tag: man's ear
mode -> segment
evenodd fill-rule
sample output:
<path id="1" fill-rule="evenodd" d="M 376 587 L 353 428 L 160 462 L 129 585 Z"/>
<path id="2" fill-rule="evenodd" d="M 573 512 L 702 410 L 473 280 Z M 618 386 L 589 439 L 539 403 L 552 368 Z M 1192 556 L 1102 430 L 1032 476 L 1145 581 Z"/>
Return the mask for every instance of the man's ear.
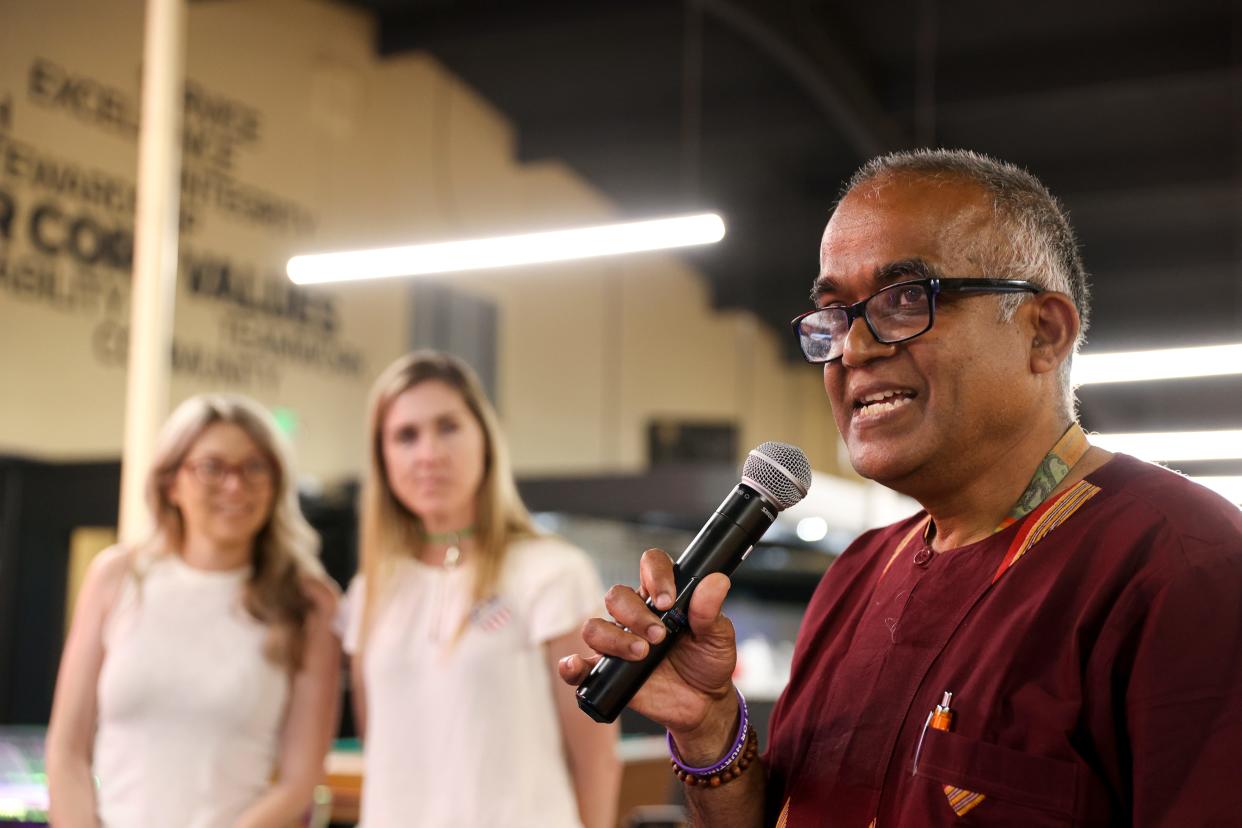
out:
<path id="1" fill-rule="evenodd" d="M 1055 372 L 1071 355 L 1080 329 L 1080 318 L 1072 300 L 1063 293 L 1048 291 L 1036 295 L 1025 304 L 1032 333 L 1030 344 L 1030 366 L 1033 373 Z"/>

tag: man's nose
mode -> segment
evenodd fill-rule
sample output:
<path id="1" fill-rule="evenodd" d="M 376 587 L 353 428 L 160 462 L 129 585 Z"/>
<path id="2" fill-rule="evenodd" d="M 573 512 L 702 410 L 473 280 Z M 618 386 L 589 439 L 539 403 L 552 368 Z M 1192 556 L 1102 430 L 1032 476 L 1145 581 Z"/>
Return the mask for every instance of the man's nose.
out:
<path id="1" fill-rule="evenodd" d="M 859 367 L 873 360 L 894 355 L 897 345 L 880 343 L 872 333 L 864 318 L 860 316 L 852 321 L 845 338 L 841 362 L 847 367 Z"/>

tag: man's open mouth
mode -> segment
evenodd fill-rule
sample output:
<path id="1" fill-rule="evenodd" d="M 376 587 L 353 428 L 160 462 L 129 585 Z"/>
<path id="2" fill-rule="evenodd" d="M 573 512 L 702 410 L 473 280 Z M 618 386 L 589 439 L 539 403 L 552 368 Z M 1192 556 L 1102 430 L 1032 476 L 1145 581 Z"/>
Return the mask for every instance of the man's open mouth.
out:
<path id="1" fill-rule="evenodd" d="M 907 389 L 890 389 L 883 391 L 869 394 L 855 401 L 854 406 L 855 411 L 870 416 L 886 413 L 908 404 L 917 396 L 913 390 Z"/>

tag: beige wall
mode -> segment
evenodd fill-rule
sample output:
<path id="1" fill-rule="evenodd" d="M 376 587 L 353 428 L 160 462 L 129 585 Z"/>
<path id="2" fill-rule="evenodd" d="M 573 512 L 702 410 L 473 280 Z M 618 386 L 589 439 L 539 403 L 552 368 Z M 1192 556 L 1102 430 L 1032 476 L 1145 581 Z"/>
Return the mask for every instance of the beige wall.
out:
<path id="1" fill-rule="evenodd" d="M 426 55 L 377 60 L 369 18 L 346 6 L 312 0 L 191 3 L 187 77 L 216 107 L 187 115 L 187 127 L 207 149 L 185 163 L 196 179 L 256 190 L 275 211 L 264 221 L 241 218 L 219 199 L 186 193 L 185 203 L 194 220 L 182 236 L 185 261 L 177 299 L 176 335 L 181 351 L 173 386 L 174 401 L 210 387 L 238 390 L 297 413 L 299 462 L 307 472 L 328 482 L 356 474 L 362 458 L 361 425 L 366 392 L 373 375 L 405 347 L 411 315 L 407 285 L 400 280 L 337 286 L 308 292 L 314 311 L 307 322 L 249 312 L 191 289 L 212 281 L 201 261 L 222 258 L 265 290 L 290 291 L 282 264 L 294 252 L 605 221 L 615 212 L 607 200 L 563 164 L 516 164 L 513 126 L 481 98 Z M 775 336 L 746 312 L 713 313 L 704 279 L 672 255 L 645 256 L 468 274 L 452 282 L 462 290 L 496 302 L 500 313 L 498 398 L 519 473 L 633 470 L 644 464 L 646 424 L 652 416 L 739 422 L 743 449 L 769 438 L 801 444 L 819 469 L 836 470 L 836 439 L 815 368 L 784 363 Z M 142 8 L 136 0 L 12 0 L 0 6 L 0 116 L 0 190 L 17 204 L 10 240 L 0 244 L 0 449 L 53 457 L 116 457 L 120 449 L 125 367 L 111 348 L 127 316 L 128 268 L 39 253 L 30 237 L 30 213 L 40 204 L 124 232 L 133 222 L 124 200 L 110 208 L 89 195 L 58 193 L 33 170 L 46 161 L 90 179 L 132 186 L 136 155 L 131 116 L 137 100 Z M 40 93 L 31 93 L 33 66 L 98 84 L 84 108 L 52 101 L 64 78 L 40 75 Z M 313 353 L 308 359 L 273 352 L 269 336 Z M 328 333 L 316 321 L 326 307 L 338 324 Z M 218 116 L 223 105 L 241 114 L 232 121 Z M 69 221 L 43 225 L 63 232 Z"/>

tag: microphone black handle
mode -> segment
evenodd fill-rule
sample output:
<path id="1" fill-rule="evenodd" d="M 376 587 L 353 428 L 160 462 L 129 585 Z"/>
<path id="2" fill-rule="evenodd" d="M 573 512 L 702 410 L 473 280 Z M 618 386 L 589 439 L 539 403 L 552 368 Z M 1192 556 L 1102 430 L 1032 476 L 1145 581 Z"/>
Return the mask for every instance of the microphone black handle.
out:
<path id="1" fill-rule="evenodd" d="M 775 519 L 776 510 L 746 484 L 739 484 L 711 517 L 674 565 L 677 595 L 672 607 L 662 613 L 654 607 L 654 598 L 648 598 L 647 605 L 665 626 L 667 634 L 658 644 L 649 644 L 648 654 L 641 660 L 631 661 L 606 655 L 597 663 L 576 691 L 579 708 L 598 722 L 611 723 L 627 705 L 689 625 L 688 607 L 697 584 L 707 575 L 718 571 L 730 576 Z"/>

